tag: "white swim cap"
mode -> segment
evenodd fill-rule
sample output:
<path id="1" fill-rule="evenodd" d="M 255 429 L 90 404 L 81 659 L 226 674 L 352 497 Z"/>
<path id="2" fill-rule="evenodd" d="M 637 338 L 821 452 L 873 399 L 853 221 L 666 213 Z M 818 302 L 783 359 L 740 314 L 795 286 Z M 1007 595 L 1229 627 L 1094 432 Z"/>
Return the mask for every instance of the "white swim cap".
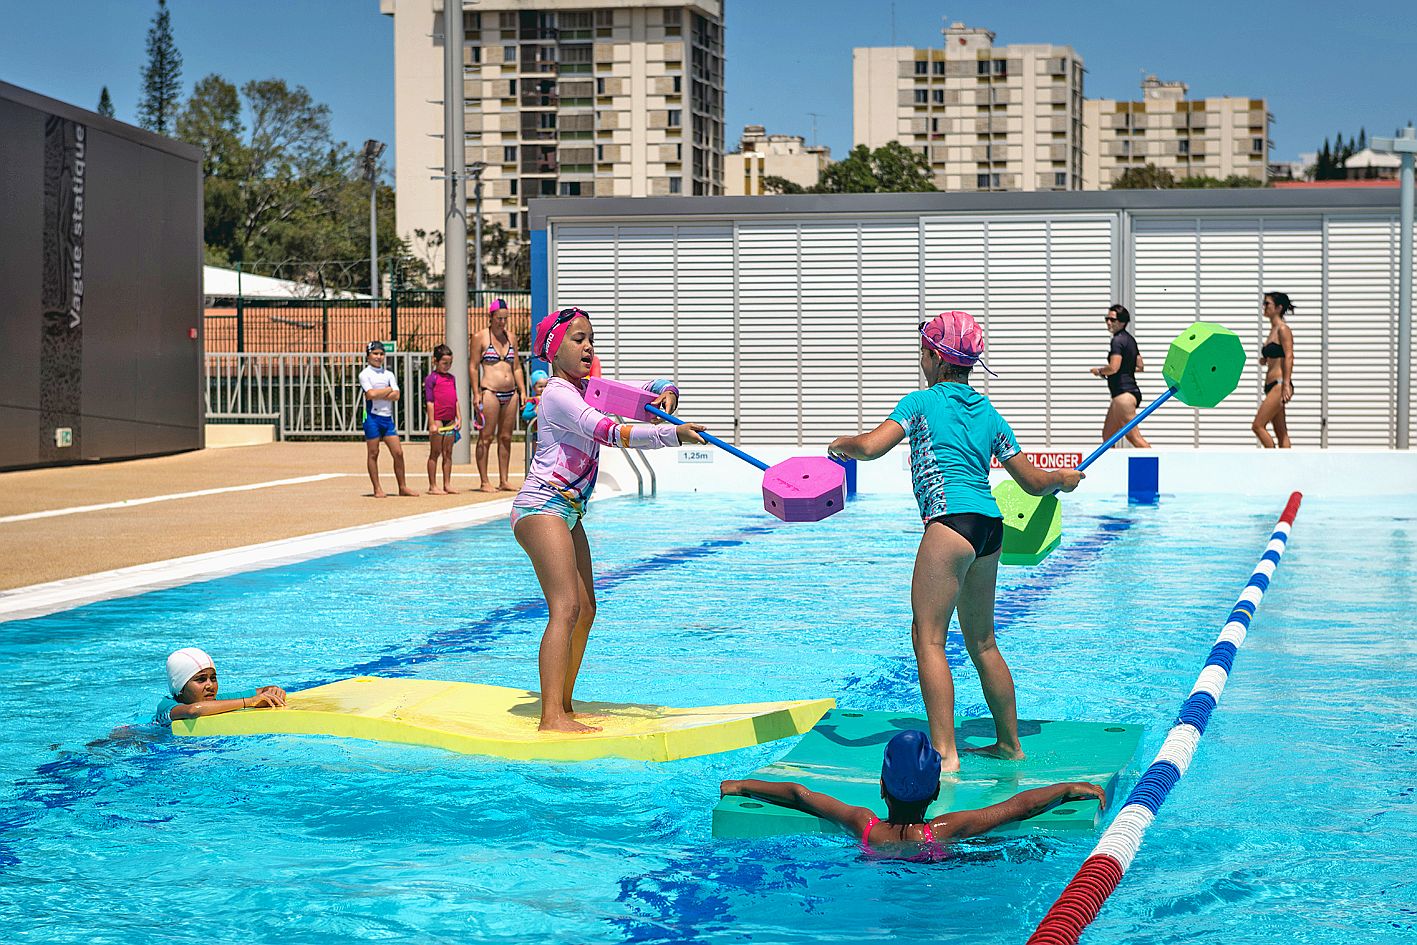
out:
<path id="1" fill-rule="evenodd" d="M 200 671 L 207 668 L 214 668 L 214 663 L 210 656 L 202 650 L 194 647 L 178 649 L 167 658 L 166 666 L 171 692 L 174 697 L 179 694 L 188 681 Z"/>

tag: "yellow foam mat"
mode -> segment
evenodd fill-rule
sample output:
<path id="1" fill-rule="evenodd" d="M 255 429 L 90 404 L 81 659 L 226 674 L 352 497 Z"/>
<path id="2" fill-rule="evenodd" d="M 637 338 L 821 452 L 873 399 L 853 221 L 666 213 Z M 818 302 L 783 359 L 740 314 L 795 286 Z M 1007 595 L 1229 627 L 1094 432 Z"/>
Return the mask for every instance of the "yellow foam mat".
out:
<path id="1" fill-rule="evenodd" d="M 271 734 L 323 735 L 429 746 L 462 753 L 490 755 L 519 760 L 577 761 L 608 757 L 660 762 L 739 749 L 805 733 L 835 704 L 826 699 L 683 708 L 595 702 L 575 704 L 577 719 L 603 728 L 599 733 L 576 735 L 538 732 L 539 695 L 531 691 L 469 683 L 406 678 L 357 677 L 289 694 L 285 708 L 251 709 L 171 723 L 173 734 L 188 736 Z"/>

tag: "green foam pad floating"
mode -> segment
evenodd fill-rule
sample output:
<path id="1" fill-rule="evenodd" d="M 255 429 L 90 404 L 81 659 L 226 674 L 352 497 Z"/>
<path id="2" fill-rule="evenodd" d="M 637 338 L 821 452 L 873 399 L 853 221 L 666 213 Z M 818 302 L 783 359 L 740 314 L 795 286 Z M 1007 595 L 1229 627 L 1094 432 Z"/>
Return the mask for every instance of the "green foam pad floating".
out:
<path id="1" fill-rule="evenodd" d="M 1014 480 L 1008 479 L 999 483 L 993 490 L 994 497 L 999 506 L 1004 526 L 1003 541 L 1000 563 L 1006 565 L 1033 565 L 1043 561 L 1061 542 L 1062 511 L 1060 502 L 1054 495 L 1034 496 L 1027 493 Z"/>
<path id="2" fill-rule="evenodd" d="M 954 811 L 980 808 L 1001 802 L 1024 790 L 1059 782 L 1088 781 L 1103 785 L 1110 805 L 1122 774 L 1137 753 L 1143 730 L 1141 726 L 1097 722 L 1020 720 L 1019 727 L 1026 760 L 1015 762 L 962 753 L 960 773 L 943 777 L 939 799 L 928 809 L 931 817 Z M 782 759 L 747 776 L 769 781 L 794 781 L 853 805 L 869 807 L 883 818 L 887 812 L 878 787 L 884 747 L 896 733 L 909 729 L 928 730 L 924 717 L 833 709 Z M 712 815 L 712 833 L 719 838 L 753 838 L 795 834 L 840 832 L 837 826 L 812 815 L 751 798 L 734 796 L 721 798 Z M 995 833 L 1092 831 L 1097 827 L 1102 811 L 1097 803 L 1066 802 L 1030 820 L 1001 827 Z M 960 748 L 992 745 L 995 735 L 992 719 L 971 719 L 960 722 L 955 733 Z"/>
<path id="3" fill-rule="evenodd" d="M 1245 368 L 1246 358 L 1242 342 L 1235 333 L 1216 323 L 1196 322 L 1178 336 L 1169 349 L 1163 367 L 1163 377 L 1168 386 L 1177 389 L 1176 397 L 1189 406 L 1203 408 L 1214 407 L 1236 389 Z"/>

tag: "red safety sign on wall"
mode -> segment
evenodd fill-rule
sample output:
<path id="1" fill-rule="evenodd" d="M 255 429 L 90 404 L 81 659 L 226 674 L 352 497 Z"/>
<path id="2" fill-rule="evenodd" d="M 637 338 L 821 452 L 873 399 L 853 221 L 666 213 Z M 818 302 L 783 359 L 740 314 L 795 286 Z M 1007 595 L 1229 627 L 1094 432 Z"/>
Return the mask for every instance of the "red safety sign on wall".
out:
<path id="1" fill-rule="evenodd" d="M 1083 459 L 1083 454 L 1079 452 L 1028 452 L 1024 454 L 1035 466 L 1045 470 L 1071 469 L 1077 467 Z M 991 468 L 998 469 L 1003 468 L 996 458 L 991 463 Z"/>

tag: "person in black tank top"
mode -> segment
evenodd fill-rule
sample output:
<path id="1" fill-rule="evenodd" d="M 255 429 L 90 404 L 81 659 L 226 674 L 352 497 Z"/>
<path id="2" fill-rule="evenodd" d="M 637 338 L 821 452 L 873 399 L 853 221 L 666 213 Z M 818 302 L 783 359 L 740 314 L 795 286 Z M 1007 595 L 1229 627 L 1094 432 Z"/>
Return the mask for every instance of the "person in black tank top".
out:
<path id="1" fill-rule="evenodd" d="M 1129 311 L 1121 304 L 1114 304 L 1107 310 L 1106 325 L 1112 336 L 1107 365 L 1090 370 L 1094 376 L 1106 378 L 1111 402 L 1103 425 L 1103 439 L 1109 438 L 1134 417 L 1143 399 L 1134 375 L 1144 370 L 1144 363 L 1134 338 L 1127 329 L 1130 319 Z M 1139 427 L 1127 432 L 1126 440 L 1137 448 L 1150 448 L 1150 444 L 1141 433 Z"/>
<path id="2" fill-rule="evenodd" d="M 1285 319 L 1286 315 L 1295 311 L 1294 306 L 1287 294 L 1280 292 L 1265 292 L 1262 312 L 1270 320 L 1270 329 L 1266 342 L 1261 350 L 1260 363 L 1266 370 L 1263 398 L 1252 423 L 1252 430 L 1264 448 L 1289 448 L 1291 443 L 1287 427 L 1286 406 L 1293 395 L 1293 374 L 1294 346 L 1292 332 Z M 1272 437 L 1266 426 L 1272 427 L 1274 432 Z"/>

